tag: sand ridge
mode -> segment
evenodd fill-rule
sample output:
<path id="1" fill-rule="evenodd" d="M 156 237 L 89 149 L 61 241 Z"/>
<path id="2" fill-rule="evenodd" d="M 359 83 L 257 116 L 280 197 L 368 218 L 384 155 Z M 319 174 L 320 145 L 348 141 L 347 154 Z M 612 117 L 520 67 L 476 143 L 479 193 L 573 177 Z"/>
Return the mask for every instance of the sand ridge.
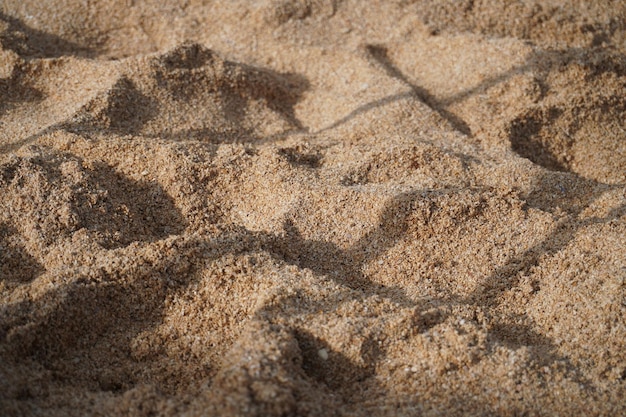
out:
<path id="1" fill-rule="evenodd" d="M 164 1 L 39 2 L 6 0 L 0 7 L 0 406 L 2 415 L 351 415 L 623 415 L 626 384 L 626 81 L 625 6 L 609 1 L 573 6 L 555 2 L 433 1 L 267 0 L 259 2 Z"/>

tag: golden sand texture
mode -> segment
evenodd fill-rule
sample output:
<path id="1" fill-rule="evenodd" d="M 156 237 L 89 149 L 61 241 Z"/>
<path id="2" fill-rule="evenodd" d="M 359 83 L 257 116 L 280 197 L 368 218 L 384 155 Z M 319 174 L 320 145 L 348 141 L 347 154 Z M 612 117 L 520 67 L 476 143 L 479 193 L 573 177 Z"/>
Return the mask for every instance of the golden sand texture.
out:
<path id="1" fill-rule="evenodd" d="M 0 416 L 445 416 L 625 415 L 626 407 L 626 3 L 619 1 L 264 0 L 260 1 L 5 0 L 0 3 Z"/>

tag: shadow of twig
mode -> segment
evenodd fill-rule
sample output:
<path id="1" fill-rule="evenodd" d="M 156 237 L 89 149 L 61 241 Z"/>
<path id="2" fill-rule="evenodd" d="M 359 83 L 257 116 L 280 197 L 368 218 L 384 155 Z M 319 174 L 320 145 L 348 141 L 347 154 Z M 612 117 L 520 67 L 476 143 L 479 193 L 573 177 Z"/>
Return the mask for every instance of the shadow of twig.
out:
<path id="1" fill-rule="evenodd" d="M 464 120 L 447 110 L 448 106 L 461 101 L 506 81 L 517 75 L 532 71 L 544 95 L 547 87 L 543 84 L 551 70 L 576 62 L 591 69 L 592 74 L 600 74 L 606 72 L 613 72 L 620 76 L 626 75 L 626 56 L 600 48 L 571 48 L 563 50 L 544 50 L 536 49 L 529 55 L 523 64 L 514 67 L 507 71 L 487 78 L 479 84 L 446 98 L 438 99 L 430 92 L 424 88 L 414 84 L 410 80 L 391 60 L 388 56 L 387 50 L 384 46 L 376 45 L 366 45 L 365 49 L 374 64 L 384 70 L 389 76 L 398 80 L 410 88 L 409 92 L 392 95 L 364 104 L 330 125 L 320 130 L 322 132 L 335 128 L 362 114 L 381 106 L 410 97 L 415 96 L 430 107 L 446 120 L 457 130 L 466 135 L 471 136 L 471 130 Z"/>
<path id="2" fill-rule="evenodd" d="M 422 101 L 438 113 L 454 127 L 458 131 L 466 135 L 471 136 L 471 131 L 468 125 L 461 118 L 450 112 L 445 108 L 445 104 L 436 99 L 428 90 L 412 83 L 393 63 L 389 58 L 385 47 L 377 45 L 366 45 L 366 50 L 371 58 L 382 67 L 383 70 L 391 77 L 397 79 L 411 88 L 412 94 L 416 96 Z"/>

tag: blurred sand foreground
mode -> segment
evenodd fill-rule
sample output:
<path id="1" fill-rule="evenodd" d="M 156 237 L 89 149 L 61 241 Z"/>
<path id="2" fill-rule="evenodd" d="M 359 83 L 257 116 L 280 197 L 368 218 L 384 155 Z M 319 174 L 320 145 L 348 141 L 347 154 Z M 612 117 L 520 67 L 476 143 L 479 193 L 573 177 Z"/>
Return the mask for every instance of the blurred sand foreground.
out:
<path id="1" fill-rule="evenodd" d="M 575 2 L 550 1 L 318 0 L 211 1 L 67 0 L 2 0 L 0 10 L 0 416 L 233 416 L 626 415 L 626 3 L 619 1 Z"/>

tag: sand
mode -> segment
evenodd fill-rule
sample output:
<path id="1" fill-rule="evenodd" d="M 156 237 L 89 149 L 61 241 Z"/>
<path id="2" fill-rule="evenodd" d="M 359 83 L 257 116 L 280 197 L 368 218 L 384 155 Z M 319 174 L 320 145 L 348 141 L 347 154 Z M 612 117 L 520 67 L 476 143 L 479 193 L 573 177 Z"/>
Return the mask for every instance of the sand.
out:
<path id="1" fill-rule="evenodd" d="M 626 415 L 626 3 L 618 2 L 389 0 L 136 1 L 2 0 L 0 7 L 0 414 L 4 416 L 440 416 Z"/>

